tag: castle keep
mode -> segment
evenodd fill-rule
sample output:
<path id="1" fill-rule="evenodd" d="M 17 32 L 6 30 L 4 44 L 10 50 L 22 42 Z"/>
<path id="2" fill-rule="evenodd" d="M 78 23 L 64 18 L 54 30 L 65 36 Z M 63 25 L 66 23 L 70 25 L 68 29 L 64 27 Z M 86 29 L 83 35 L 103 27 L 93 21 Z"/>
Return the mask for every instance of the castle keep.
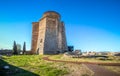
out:
<path id="1" fill-rule="evenodd" d="M 61 53 L 68 50 L 67 47 L 66 39 L 65 30 L 64 24 L 65 23 L 61 22 L 60 18 L 60 14 L 56 13 L 58 12 L 52 11 L 47 11 L 49 12 L 45 12 L 39 22 L 33 22 L 32 25 L 32 44 L 31 53 L 34 54 L 54 54 Z"/>

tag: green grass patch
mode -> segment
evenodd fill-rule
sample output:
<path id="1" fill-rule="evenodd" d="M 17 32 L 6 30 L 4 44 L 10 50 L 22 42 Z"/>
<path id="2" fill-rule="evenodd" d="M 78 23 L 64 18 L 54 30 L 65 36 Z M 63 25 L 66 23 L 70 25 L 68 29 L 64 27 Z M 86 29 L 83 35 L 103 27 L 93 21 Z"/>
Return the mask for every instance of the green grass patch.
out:
<path id="1" fill-rule="evenodd" d="M 41 55 L 17 55 L 15 56 L 8 57 L 4 56 L 2 60 L 0 60 L 0 66 L 9 65 L 10 65 L 10 70 L 14 71 L 17 70 L 18 70 L 18 73 L 13 73 L 15 74 L 11 76 L 61 76 L 68 73 L 66 69 L 64 68 L 61 69 L 55 65 L 59 65 L 57 66 L 61 65 L 61 63 L 57 64 L 59 63 L 49 62 L 42 59 L 43 56 Z"/>

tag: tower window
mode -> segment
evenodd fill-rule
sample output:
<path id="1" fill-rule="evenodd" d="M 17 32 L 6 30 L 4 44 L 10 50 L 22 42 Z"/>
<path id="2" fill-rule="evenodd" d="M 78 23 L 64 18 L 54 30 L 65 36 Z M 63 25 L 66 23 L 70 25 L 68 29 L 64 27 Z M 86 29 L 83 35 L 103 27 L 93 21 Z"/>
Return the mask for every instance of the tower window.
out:
<path id="1" fill-rule="evenodd" d="M 42 43 L 42 39 L 41 38 L 40 43 Z"/>

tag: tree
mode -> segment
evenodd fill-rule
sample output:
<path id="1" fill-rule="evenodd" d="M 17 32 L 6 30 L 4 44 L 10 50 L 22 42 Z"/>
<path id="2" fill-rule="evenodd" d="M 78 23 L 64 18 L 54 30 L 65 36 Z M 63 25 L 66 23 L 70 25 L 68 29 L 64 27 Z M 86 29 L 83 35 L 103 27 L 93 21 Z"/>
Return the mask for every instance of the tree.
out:
<path id="1" fill-rule="evenodd" d="M 68 51 L 70 52 L 74 51 L 74 46 L 68 46 Z"/>
<path id="2" fill-rule="evenodd" d="M 13 54 L 16 55 L 18 54 L 16 42 L 14 40 L 13 49 Z"/>
<path id="3" fill-rule="evenodd" d="M 23 50 L 23 54 L 25 54 L 26 50 L 26 43 L 24 41 Z"/>

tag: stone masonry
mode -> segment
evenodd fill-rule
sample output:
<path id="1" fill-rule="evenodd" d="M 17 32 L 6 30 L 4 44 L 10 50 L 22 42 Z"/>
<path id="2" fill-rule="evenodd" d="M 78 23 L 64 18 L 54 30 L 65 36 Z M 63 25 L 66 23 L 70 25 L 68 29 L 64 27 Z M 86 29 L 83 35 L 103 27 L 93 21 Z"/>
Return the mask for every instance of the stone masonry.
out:
<path id="1" fill-rule="evenodd" d="M 33 22 L 32 25 L 33 25 L 32 30 L 32 44 L 31 53 L 34 54 L 53 54 L 62 53 L 68 50 L 67 45 L 65 31 L 64 23 L 62 22 L 61 22 L 60 18 L 60 14 L 56 13 L 58 12 L 52 11 L 47 11 L 49 12 L 45 12 L 39 22 Z"/>

